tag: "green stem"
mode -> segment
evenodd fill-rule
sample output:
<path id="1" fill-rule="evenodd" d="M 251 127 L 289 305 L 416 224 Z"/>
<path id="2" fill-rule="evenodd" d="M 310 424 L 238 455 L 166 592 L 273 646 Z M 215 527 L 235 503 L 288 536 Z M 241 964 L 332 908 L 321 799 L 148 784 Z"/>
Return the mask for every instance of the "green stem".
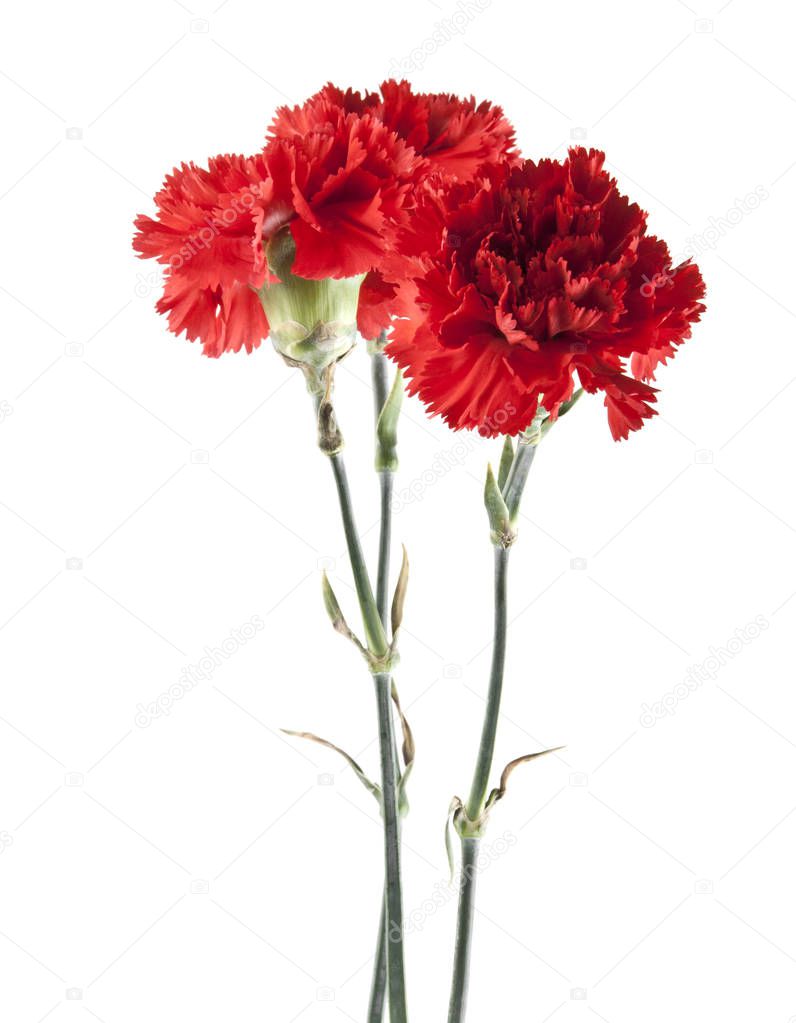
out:
<path id="1" fill-rule="evenodd" d="M 375 602 L 363 552 L 353 513 L 353 506 L 344 461 L 340 452 L 329 456 L 337 489 L 346 541 L 369 649 L 378 658 L 386 657 L 388 645 L 384 628 Z"/>
<path id="2" fill-rule="evenodd" d="M 503 682 L 506 649 L 507 609 L 507 573 L 509 548 L 494 547 L 494 637 L 489 688 L 480 744 L 466 813 L 469 821 L 477 822 L 483 811 L 493 759 Z M 449 1008 L 448 1023 L 464 1023 L 469 980 L 473 922 L 475 907 L 475 865 L 481 838 L 461 836 L 462 860 L 453 975 Z"/>
<path id="3" fill-rule="evenodd" d="M 521 438 L 518 443 L 517 450 L 503 490 L 504 498 L 511 517 L 512 523 L 516 522 L 521 499 L 534 458 L 538 446 L 523 442 Z"/>
<path id="4" fill-rule="evenodd" d="M 469 798 L 466 807 L 467 815 L 472 822 L 477 821 L 484 807 L 493 760 L 503 683 L 506 649 L 507 611 L 507 573 L 510 548 L 494 547 L 494 635 L 489 687 L 479 749 Z"/>
<path id="5" fill-rule="evenodd" d="M 377 421 L 387 399 L 389 391 L 388 372 L 388 360 L 385 354 L 379 350 L 374 350 L 371 355 L 371 375 L 373 387 L 375 419 Z"/>
<path id="6" fill-rule="evenodd" d="M 384 922 L 390 1014 L 391 1023 L 407 1023 L 403 948 L 403 915 L 400 870 L 399 823 L 397 801 L 397 779 L 395 766 L 398 755 L 393 723 L 391 697 L 391 677 L 389 673 L 375 673 L 373 677 L 376 685 L 384 825 L 386 910 L 386 918 Z M 375 601 L 355 520 L 348 480 L 342 455 L 338 452 L 329 456 L 337 489 L 347 546 L 369 648 L 376 657 L 385 657 L 388 650 L 386 635 Z"/>
<path id="7" fill-rule="evenodd" d="M 389 600 L 389 577 L 392 510 L 393 472 L 384 470 L 379 472 L 380 496 L 380 524 L 376 599 L 377 607 L 384 629 L 388 630 Z M 386 885 L 382 899 L 371 988 L 368 1007 L 367 1023 L 383 1023 L 387 986 L 387 908 Z M 376 424 L 389 394 L 388 361 L 383 352 L 374 350 L 370 356 L 374 401 L 374 417 Z M 399 765 L 396 760 L 396 774 L 400 777 Z"/>
<path id="8" fill-rule="evenodd" d="M 470 966 L 470 959 L 475 901 L 477 866 L 480 844 L 480 838 L 462 838 L 462 864 L 459 897 L 453 980 L 448 1018 L 448 1023 L 458 1023 L 465 1018 Z"/>
<path id="9" fill-rule="evenodd" d="M 494 546 L 494 622 L 493 645 L 488 694 L 481 736 L 470 793 L 465 809 L 467 826 L 476 831 L 475 835 L 461 835 L 462 871 L 453 975 L 449 1008 L 448 1023 L 464 1023 L 468 988 L 475 900 L 475 878 L 479 844 L 485 822 L 481 818 L 486 802 L 494 754 L 505 668 L 508 615 L 507 598 L 507 576 L 510 547 Z M 520 441 L 502 493 L 513 524 L 516 520 L 521 498 L 537 447 Z"/>
<path id="10" fill-rule="evenodd" d="M 382 1023 L 384 1012 L 387 987 L 387 953 L 386 930 L 387 925 L 386 886 L 382 890 L 381 908 L 371 989 L 368 1008 L 367 1023 Z"/>
<path id="11" fill-rule="evenodd" d="M 407 1017 L 404 971 L 403 938 L 403 914 L 400 865 L 400 835 L 395 764 L 396 748 L 392 710 L 391 675 L 385 673 L 374 675 L 378 712 L 385 850 L 385 895 L 386 917 L 384 930 L 386 947 L 388 990 L 391 1023 L 406 1023 Z"/>
<path id="12" fill-rule="evenodd" d="M 384 629 L 388 630 L 389 616 L 389 581 L 393 490 L 394 472 L 382 469 L 379 473 L 380 495 L 380 524 L 376 603 Z"/>
<path id="13" fill-rule="evenodd" d="M 388 628 L 389 574 L 392 516 L 392 500 L 394 473 L 388 469 L 380 469 L 378 473 L 380 486 L 380 526 L 376 599 L 378 608 L 385 630 Z M 376 425 L 389 395 L 388 360 L 383 351 L 376 349 L 371 354 L 371 372 L 374 396 L 374 415 Z"/>

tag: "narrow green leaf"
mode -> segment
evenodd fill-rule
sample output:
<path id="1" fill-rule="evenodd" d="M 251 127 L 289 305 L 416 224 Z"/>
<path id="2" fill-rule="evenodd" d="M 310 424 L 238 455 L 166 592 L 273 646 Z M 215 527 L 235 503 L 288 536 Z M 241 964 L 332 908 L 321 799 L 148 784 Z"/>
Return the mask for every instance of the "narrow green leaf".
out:
<path id="1" fill-rule="evenodd" d="M 499 488 L 490 463 L 487 470 L 487 475 L 484 493 L 484 501 L 489 519 L 492 542 L 499 546 L 507 547 L 512 543 L 515 536 L 508 508 Z"/>
<path id="2" fill-rule="evenodd" d="M 450 880 L 453 882 L 455 871 L 455 865 L 452 838 L 453 825 L 457 815 L 463 810 L 463 803 L 459 797 L 454 797 L 449 807 L 445 828 L 445 841 L 446 851 L 450 873 Z"/>
<path id="3" fill-rule="evenodd" d="M 519 766 L 543 756 L 560 751 L 566 747 L 561 746 L 557 747 L 519 757 L 509 762 L 502 772 L 498 787 L 492 790 L 486 804 L 486 808 L 488 809 L 505 796 L 509 779 L 514 770 Z"/>
<path id="4" fill-rule="evenodd" d="M 576 390 L 571 398 L 562 404 L 559 410 L 558 418 L 560 418 L 568 413 L 580 399 L 584 393 L 584 389 L 581 387 Z"/>
<path id="5" fill-rule="evenodd" d="M 322 572 L 322 589 L 324 604 L 330 620 L 335 630 L 346 635 L 350 632 L 339 604 L 325 570 Z"/>
<path id="6" fill-rule="evenodd" d="M 392 388 L 379 415 L 376 427 L 376 436 L 377 440 L 375 466 L 376 470 L 380 472 L 386 471 L 393 472 L 398 469 L 397 440 L 397 430 L 404 389 L 402 373 L 399 369 L 396 373 Z"/>
<path id="7" fill-rule="evenodd" d="M 512 438 L 507 434 L 504 440 L 499 467 L 498 478 L 497 482 L 502 493 L 509 474 L 514 457 L 514 448 Z"/>
<path id="8" fill-rule="evenodd" d="M 333 750 L 345 759 L 365 788 L 380 802 L 382 797 L 380 787 L 371 781 L 357 762 L 341 748 L 329 741 L 309 732 L 280 729 L 284 734 L 304 739 Z"/>
<path id="9" fill-rule="evenodd" d="M 564 402 L 560 407 L 556 419 L 548 419 L 543 422 L 541 428 L 541 437 L 544 438 L 555 423 L 572 409 L 580 399 L 584 392 L 583 388 L 579 388 L 568 401 Z"/>
<path id="10" fill-rule="evenodd" d="M 405 547 L 401 547 L 403 552 L 401 569 L 399 575 L 394 594 L 391 611 L 391 625 L 393 638 L 397 635 L 403 619 L 404 604 L 408 585 L 409 573 L 409 565 L 407 552 Z"/>
<path id="11" fill-rule="evenodd" d="M 405 767 L 409 769 L 414 759 L 416 750 L 413 732 L 405 715 L 400 701 L 397 688 L 393 680 L 391 691 L 392 699 L 398 713 L 401 724 L 403 740 L 402 749 L 402 755 Z"/>
<path id="12" fill-rule="evenodd" d="M 368 660 L 368 652 L 364 646 L 348 625 L 341 609 L 326 572 L 322 572 L 322 589 L 324 604 L 330 620 L 335 630 L 353 643 L 361 654 Z"/>
<path id="13" fill-rule="evenodd" d="M 407 783 L 414 764 L 410 763 L 402 774 L 399 781 L 397 789 L 397 799 L 399 812 L 401 817 L 406 817 L 409 811 L 409 804 L 406 792 Z"/>

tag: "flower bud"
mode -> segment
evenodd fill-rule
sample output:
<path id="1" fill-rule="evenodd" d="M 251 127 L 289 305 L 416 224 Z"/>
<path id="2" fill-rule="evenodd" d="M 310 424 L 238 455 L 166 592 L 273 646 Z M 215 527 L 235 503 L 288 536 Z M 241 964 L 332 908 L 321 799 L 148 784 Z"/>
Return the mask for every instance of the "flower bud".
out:
<path id="1" fill-rule="evenodd" d="M 360 287 L 365 275 L 339 279 L 311 280 L 292 275 L 291 268 L 295 254 L 295 246 L 289 228 L 280 231 L 267 243 L 265 253 L 271 274 L 279 279 L 264 284 L 259 295 L 270 326 L 270 336 L 275 348 L 289 363 L 298 365 L 304 370 L 310 384 L 319 380 L 322 372 L 347 354 L 355 344 L 357 331 L 357 314 Z"/>

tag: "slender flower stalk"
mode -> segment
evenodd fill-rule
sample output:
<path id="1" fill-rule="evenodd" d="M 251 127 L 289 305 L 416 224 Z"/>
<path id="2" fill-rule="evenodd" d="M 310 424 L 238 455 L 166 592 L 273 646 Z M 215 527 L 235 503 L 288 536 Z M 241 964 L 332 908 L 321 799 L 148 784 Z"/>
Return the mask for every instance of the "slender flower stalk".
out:
<path id="1" fill-rule="evenodd" d="M 469 983 L 470 961 L 475 903 L 477 867 L 481 838 L 461 838 L 462 859 L 453 978 L 448 1021 L 464 1021 Z"/>
<path id="2" fill-rule="evenodd" d="M 380 521 L 376 601 L 384 629 L 388 630 L 389 602 L 389 578 L 392 514 L 392 499 L 394 472 L 390 469 L 377 469 L 380 491 Z M 382 899 L 367 1019 L 369 1023 L 383 1023 L 387 987 L 387 886 Z M 384 334 L 378 342 L 374 343 L 370 354 L 372 383 L 374 396 L 374 420 L 377 436 L 379 419 L 387 401 L 389 392 L 388 361 L 382 350 Z M 400 774 L 396 760 L 396 775 Z"/>
<path id="3" fill-rule="evenodd" d="M 374 675 L 377 702 L 385 843 L 385 899 L 386 915 L 384 932 L 387 984 L 391 1023 L 407 1023 L 403 947 L 403 914 L 401 882 L 400 821 L 398 807 L 396 764 L 397 754 L 392 707 L 392 678 L 387 672 Z"/>
<path id="4" fill-rule="evenodd" d="M 393 468 L 378 466 L 379 458 L 377 453 L 377 471 L 380 489 L 380 523 L 376 602 L 385 630 L 388 626 L 389 600 L 389 580 L 394 472 Z M 388 375 L 388 361 L 381 347 L 375 346 L 371 356 L 371 371 L 374 396 L 375 421 L 377 434 L 377 451 L 379 446 L 378 435 L 378 423 L 387 401 L 390 391 Z"/>
<path id="5" fill-rule="evenodd" d="M 386 885 L 385 887 L 380 914 L 373 973 L 367 1019 L 368 1023 L 382 1023 L 384 1015 L 385 999 L 387 988 L 387 928 Z"/>
<path id="6" fill-rule="evenodd" d="M 489 687 L 480 743 L 469 798 L 466 805 L 467 816 L 471 822 L 478 822 L 484 808 L 493 761 L 503 685 L 505 665 L 507 633 L 507 578 L 510 549 L 496 546 L 494 550 L 494 622 L 493 645 Z"/>
<path id="7" fill-rule="evenodd" d="M 461 1023 L 465 1020 L 469 980 L 478 857 L 486 822 L 489 780 L 493 764 L 505 669 L 508 612 L 507 581 L 509 554 L 516 535 L 513 528 L 517 517 L 521 498 L 536 451 L 536 446 L 521 438 L 502 490 L 503 507 L 509 516 L 497 530 L 493 527 L 494 562 L 494 619 L 492 656 L 488 694 L 481 736 L 469 798 L 459 814 L 457 824 L 461 842 L 462 858 L 453 975 L 447 1023 Z"/>
<path id="8" fill-rule="evenodd" d="M 330 397 L 331 381 L 330 375 L 325 395 L 316 395 L 320 448 L 329 458 L 336 486 L 348 552 L 361 611 L 368 651 L 375 667 L 383 666 L 385 670 L 372 670 L 376 694 L 380 754 L 382 809 L 384 825 L 385 867 L 385 900 L 384 940 L 388 996 L 391 1023 L 407 1023 L 403 943 L 403 911 L 400 866 L 400 830 L 398 806 L 397 748 L 392 711 L 392 679 L 389 667 L 391 652 L 386 633 L 374 596 L 356 523 L 347 475 L 341 451 L 342 443 Z"/>

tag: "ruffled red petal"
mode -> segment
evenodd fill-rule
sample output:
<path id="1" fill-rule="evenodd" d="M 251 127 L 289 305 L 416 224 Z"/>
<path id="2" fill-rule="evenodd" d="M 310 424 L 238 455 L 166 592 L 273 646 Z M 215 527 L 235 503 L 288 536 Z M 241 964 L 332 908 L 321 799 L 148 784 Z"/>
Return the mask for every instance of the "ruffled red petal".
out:
<path id="1" fill-rule="evenodd" d="M 687 337 L 703 311 L 704 285 L 698 268 L 691 263 L 672 269 L 666 244 L 646 233 L 646 213 L 618 192 L 614 179 L 605 171 L 603 153 L 575 147 L 566 160 L 517 163 L 512 158 L 484 170 L 472 182 L 452 186 L 443 181 L 433 195 L 418 206 L 409 232 L 416 238 L 414 301 L 419 315 L 408 317 L 397 329 L 388 350 L 408 374 L 411 389 L 455 428 L 479 428 L 486 432 L 518 432 L 529 425 L 541 401 L 554 417 L 561 403 L 572 395 L 576 374 L 585 390 L 603 392 L 612 436 L 621 440 L 654 414 L 655 390 L 644 383 Z M 501 429 L 494 426 L 510 399 L 515 408 Z M 629 357 L 632 376 L 624 371 Z"/>

